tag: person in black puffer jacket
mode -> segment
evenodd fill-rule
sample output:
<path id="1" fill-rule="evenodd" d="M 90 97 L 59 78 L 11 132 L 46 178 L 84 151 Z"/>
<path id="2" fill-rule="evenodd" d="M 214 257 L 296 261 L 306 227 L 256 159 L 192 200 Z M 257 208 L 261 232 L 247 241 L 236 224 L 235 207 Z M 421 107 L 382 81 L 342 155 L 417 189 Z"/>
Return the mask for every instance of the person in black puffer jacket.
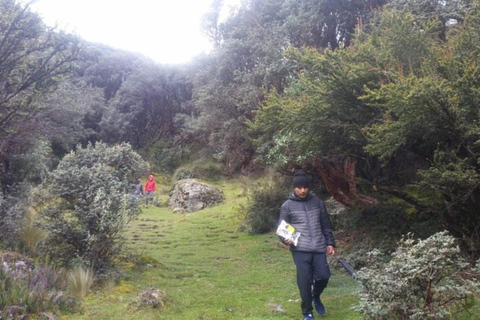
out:
<path id="1" fill-rule="evenodd" d="M 313 301 L 317 312 L 322 315 L 325 314 L 325 308 L 320 299 L 320 295 L 327 286 L 330 275 L 330 271 L 325 254 L 335 255 L 335 243 L 332 224 L 323 201 L 313 194 L 309 192 L 309 184 L 307 175 L 304 171 L 300 170 L 295 173 L 293 181 L 293 191 L 286 202 L 281 207 L 279 223 L 283 220 L 294 227 L 296 231 L 301 233 L 296 247 L 291 240 L 280 237 L 281 242 L 291 246 L 290 247 L 297 272 L 297 282 L 302 300 L 301 305 L 304 320 L 313 320 L 312 309 L 312 301 Z"/>

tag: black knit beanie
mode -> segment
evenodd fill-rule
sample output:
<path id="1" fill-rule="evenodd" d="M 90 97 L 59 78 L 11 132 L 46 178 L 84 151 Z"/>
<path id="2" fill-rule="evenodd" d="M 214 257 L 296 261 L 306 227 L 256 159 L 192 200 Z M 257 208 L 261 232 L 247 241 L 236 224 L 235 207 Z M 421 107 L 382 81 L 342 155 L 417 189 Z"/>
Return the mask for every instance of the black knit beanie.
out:
<path id="1" fill-rule="evenodd" d="M 293 187 L 304 187 L 308 188 L 309 186 L 308 178 L 306 173 L 302 170 L 298 170 L 294 175 L 293 182 Z"/>

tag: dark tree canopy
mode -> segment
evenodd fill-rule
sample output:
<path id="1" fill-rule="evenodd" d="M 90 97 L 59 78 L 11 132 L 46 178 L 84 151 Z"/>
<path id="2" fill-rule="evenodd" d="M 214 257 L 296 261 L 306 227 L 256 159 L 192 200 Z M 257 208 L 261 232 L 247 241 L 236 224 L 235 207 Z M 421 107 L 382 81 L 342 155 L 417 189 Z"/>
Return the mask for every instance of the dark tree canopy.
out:
<path id="1" fill-rule="evenodd" d="M 418 15 L 402 10 L 385 10 L 377 16 L 368 33 L 360 33 L 350 49 L 320 52 L 314 49 L 292 50 L 289 56 L 297 62 L 301 69 L 298 79 L 292 80 L 283 93 L 271 92 L 252 125 L 252 134 L 256 139 L 256 145 L 269 163 L 281 167 L 304 166 L 320 176 L 331 195 L 348 206 L 359 206 L 367 209 L 376 206 L 385 193 L 408 204 L 417 215 L 441 216 L 447 229 L 463 239 L 463 248 L 474 260 L 479 256 L 480 242 L 476 231 L 480 226 L 478 211 L 480 173 L 477 160 L 479 132 L 477 123 L 479 116 L 477 91 L 478 83 L 478 4 L 471 8 L 464 22 L 451 25 L 448 38 L 438 37 L 437 24 L 420 23 Z M 369 196 L 359 193 L 358 178 L 362 179 L 362 188 Z"/>

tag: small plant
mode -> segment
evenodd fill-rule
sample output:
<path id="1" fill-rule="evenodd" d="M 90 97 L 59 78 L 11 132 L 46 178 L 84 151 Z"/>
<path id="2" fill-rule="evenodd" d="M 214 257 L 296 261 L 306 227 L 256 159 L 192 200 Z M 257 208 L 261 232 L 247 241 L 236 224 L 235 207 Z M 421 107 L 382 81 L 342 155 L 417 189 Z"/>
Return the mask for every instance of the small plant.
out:
<path id="1" fill-rule="evenodd" d="M 68 279 L 68 289 L 71 295 L 81 300 L 86 297 L 91 288 L 95 281 L 95 277 L 94 273 L 92 269 L 85 268 L 82 266 L 76 266 L 70 273 Z"/>
<path id="2" fill-rule="evenodd" d="M 131 304 L 140 306 L 138 307 L 143 307 L 160 308 L 165 306 L 168 300 L 166 293 L 153 287 L 149 285 L 146 289 L 141 292 L 136 300 Z"/>
<path id="3" fill-rule="evenodd" d="M 243 175 L 239 178 L 241 183 L 242 189 L 242 196 L 248 196 L 248 192 L 252 187 L 254 181 L 253 180 L 250 176 L 246 175 Z"/>
<path id="4" fill-rule="evenodd" d="M 368 319 L 448 319 L 456 313 L 471 307 L 471 302 L 474 294 L 479 292 L 478 273 L 472 272 L 469 264 L 461 257 L 459 248 L 454 238 L 445 231 L 436 234 L 424 240 L 414 241 L 410 235 L 399 242 L 399 246 L 389 262 L 385 263 L 379 250 L 374 250 L 369 253 L 370 260 L 368 269 L 363 269 L 356 275 L 361 282 L 363 289 L 360 296 L 361 300 L 359 305 L 354 308 L 359 311 Z"/>
<path id="5" fill-rule="evenodd" d="M 195 177 L 192 172 L 188 169 L 183 167 L 181 167 L 174 171 L 173 178 L 176 181 L 186 179 L 195 178 Z"/>

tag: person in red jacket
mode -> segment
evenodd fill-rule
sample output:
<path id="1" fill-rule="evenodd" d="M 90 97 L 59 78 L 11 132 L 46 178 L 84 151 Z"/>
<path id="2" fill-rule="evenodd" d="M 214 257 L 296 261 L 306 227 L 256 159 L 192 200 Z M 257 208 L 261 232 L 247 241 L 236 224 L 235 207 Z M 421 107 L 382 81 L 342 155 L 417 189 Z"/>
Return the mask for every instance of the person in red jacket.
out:
<path id="1" fill-rule="evenodd" d="M 144 192 L 145 190 L 146 200 L 146 205 L 148 205 L 153 202 L 154 193 L 156 190 L 156 184 L 153 175 L 149 175 L 147 182 L 145 183 Z"/>

